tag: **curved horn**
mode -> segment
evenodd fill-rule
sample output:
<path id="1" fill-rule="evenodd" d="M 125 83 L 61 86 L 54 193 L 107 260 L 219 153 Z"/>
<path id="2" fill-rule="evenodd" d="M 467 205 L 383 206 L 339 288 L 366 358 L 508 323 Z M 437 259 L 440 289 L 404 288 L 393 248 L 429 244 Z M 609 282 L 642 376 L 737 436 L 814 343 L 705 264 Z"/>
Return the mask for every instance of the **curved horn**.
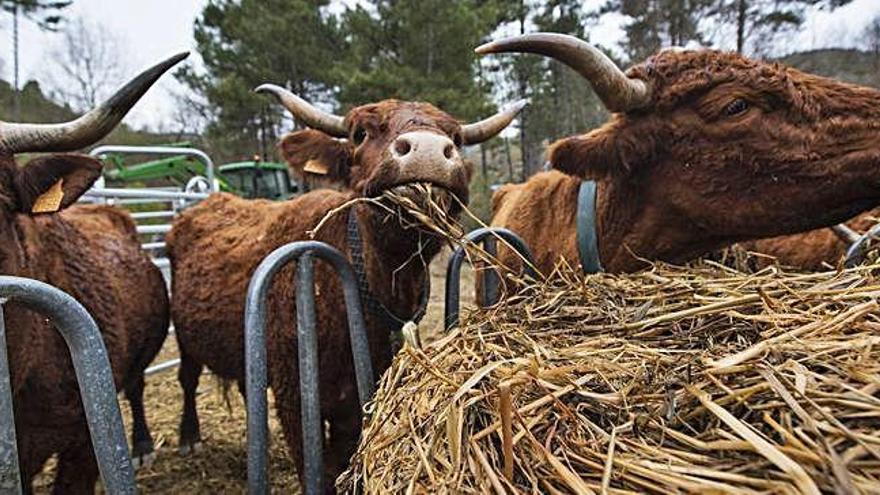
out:
<path id="1" fill-rule="evenodd" d="M 462 126 L 462 136 L 464 144 L 472 145 L 481 143 L 495 136 L 505 129 L 519 113 L 529 102 L 525 99 L 522 99 L 509 106 L 505 109 L 486 119 L 473 123 Z"/>
<path id="2" fill-rule="evenodd" d="M 152 85 L 169 69 L 188 56 L 188 51 L 169 58 L 143 72 L 120 89 L 108 100 L 77 119 L 70 122 L 57 124 L 24 124 L 0 122 L 0 150 L 13 153 L 24 152 L 61 152 L 77 150 L 95 143 L 111 132 Z"/>
<path id="3" fill-rule="evenodd" d="M 573 69 L 590 82 L 594 90 L 609 111 L 616 112 L 624 112 L 646 106 L 650 102 L 651 88 L 645 81 L 628 77 L 603 53 L 593 46 L 573 36 L 554 33 L 536 33 L 506 38 L 488 43 L 476 48 L 475 53 L 480 54 L 514 52 L 524 52 L 542 55 L 555 59 Z"/>
<path id="4" fill-rule="evenodd" d="M 269 93 L 274 95 L 291 113 L 294 117 L 300 120 L 310 127 L 324 132 L 334 137 L 341 138 L 348 136 L 348 129 L 342 117 L 320 110 L 288 90 L 273 84 L 263 84 L 255 89 L 256 92 Z"/>
<path id="5" fill-rule="evenodd" d="M 832 231 L 836 234 L 838 238 L 849 246 L 860 240 L 861 236 L 856 232 L 845 224 L 838 224 L 830 227 Z"/>

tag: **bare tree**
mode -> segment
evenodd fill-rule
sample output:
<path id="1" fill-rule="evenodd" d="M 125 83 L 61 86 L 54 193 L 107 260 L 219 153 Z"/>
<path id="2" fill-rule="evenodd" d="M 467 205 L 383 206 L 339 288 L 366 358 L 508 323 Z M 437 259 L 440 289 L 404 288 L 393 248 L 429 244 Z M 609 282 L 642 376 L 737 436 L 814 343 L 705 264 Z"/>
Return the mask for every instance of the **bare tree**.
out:
<path id="1" fill-rule="evenodd" d="M 123 80 L 126 70 L 123 59 L 124 48 L 123 41 L 103 25 L 77 18 L 69 23 L 63 33 L 63 39 L 50 55 L 57 70 L 47 77 L 53 94 L 77 110 L 82 110 L 96 106 L 116 88 Z"/>
<path id="2" fill-rule="evenodd" d="M 877 69 L 880 65 L 880 16 L 873 19 L 864 29 L 862 35 L 862 40 L 864 45 L 873 58 L 874 68 Z"/>

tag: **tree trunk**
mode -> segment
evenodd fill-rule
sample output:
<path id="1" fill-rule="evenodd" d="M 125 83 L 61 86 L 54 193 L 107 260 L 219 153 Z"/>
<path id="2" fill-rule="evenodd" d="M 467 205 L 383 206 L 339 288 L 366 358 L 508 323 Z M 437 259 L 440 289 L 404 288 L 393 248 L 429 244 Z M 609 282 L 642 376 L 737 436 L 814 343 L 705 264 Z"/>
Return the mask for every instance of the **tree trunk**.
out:
<path id="1" fill-rule="evenodd" d="M 21 120 L 21 109 L 19 81 L 19 44 L 18 15 L 18 7 L 17 5 L 13 7 L 13 45 L 14 65 L 13 100 L 14 98 L 13 110 L 14 120 L 20 122 Z"/>
<path id="2" fill-rule="evenodd" d="M 745 31 L 747 19 L 747 0 L 737 0 L 737 53 L 743 54 L 744 50 L 745 36 Z"/>
<path id="3" fill-rule="evenodd" d="M 527 128 L 528 122 L 527 118 L 528 108 L 524 108 L 519 115 L 521 124 L 520 129 L 521 163 L 522 161 L 522 182 L 526 181 L 530 174 L 530 155 L 527 140 Z M 527 76 L 526 72 L 523 68 L 519 75 L 519 91 L 521 100 L 527 97 L 528 84 L 526 80 Z M 525 34 L 526 10 L 525 0 L 520 0 L 520 34 Z"/>
<path id="4" fill-rule="evenodd" d="M 514 171 L 511 152 L 510 139 L 504 138 L 506 158 L 507 165 L 508 171 L 508 182 L 515 182 Z"/>

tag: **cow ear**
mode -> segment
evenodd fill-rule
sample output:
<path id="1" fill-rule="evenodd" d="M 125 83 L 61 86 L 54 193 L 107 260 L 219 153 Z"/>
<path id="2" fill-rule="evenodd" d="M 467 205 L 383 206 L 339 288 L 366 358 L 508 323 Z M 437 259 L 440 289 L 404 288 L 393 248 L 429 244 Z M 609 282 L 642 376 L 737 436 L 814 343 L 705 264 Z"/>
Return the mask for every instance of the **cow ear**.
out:
<path id="1" fill-rule="evenodd" d="M 548 158 L 552 167 L 567 174 L 576 176 L 585 179 L 599 179 L 618 166 L 616 151 L 610 137 L 602 136 L 595 136 L 591 133 L 589 134 L 561 139 L 553 143 L 549 149 Z"/>
<path id="2" fill-rule="evenodd" d="M 26 165 L 18 169 L 15 179 L 15 187 L 21 213 L 51 213 L 67 207 L 77 201 L 82 194 L 88 190 L 101 175 L 102 167 L 101 162 L 91 157 L 74 154 L 54 154 L 33 159 Z"/>
<path id="3" fill-rule="evenodd" d="M 347 185 L 350 179 L 351 157 L 351 150 L 349 144 L 345 141 L 335 139 L 328 135 L 316 130 L 309 129 L 288 134 L 282 140 L 279 146 L 280 153 L 295 177 L 302 179 L 309 174 L 320 177 L 326 181 Z"/>

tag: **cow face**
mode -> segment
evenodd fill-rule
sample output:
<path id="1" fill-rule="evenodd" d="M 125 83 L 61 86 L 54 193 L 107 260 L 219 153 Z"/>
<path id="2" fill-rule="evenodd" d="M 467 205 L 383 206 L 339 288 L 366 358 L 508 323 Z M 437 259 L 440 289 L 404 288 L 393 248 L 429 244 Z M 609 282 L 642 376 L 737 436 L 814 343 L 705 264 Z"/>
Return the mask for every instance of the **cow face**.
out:
<path id="1" fill-rule="evenodd" d="M 470 165 L 463 160 L 460 151 L 463 142 L 461 125 L 450 116 L 428 104 L 389 100 L 379 103 L 358 107 L 349 112 L 346 119 L 350 131 L 349 140 L 352 146 L 352 161 L 351 184 L 354 190 L 368 197 L 380 196 L 384 191 L 403 185 L 420 182 L 427 183 L 453 193 L 463 203 L 467 203 L 469 182 L 472 171 Z"/>
<path id="2" fill-rule="evenodd" d="M 555 168 L 581 177 L 601 179 L 617 190 L 629 192 L 629 210 L 644 212 L 669 229 L 685 229 L 718 243 L 797 232 L 838 223 L 880 202 L 880 92 L 803 73 L 781 65 L 755 61 L 733 54 L 710 51 L 663 51 L 624 74 L 593 48 L 571 37 L 544 34 L 501 40 L 478 50 L 484 52 L 521 51 L 540 53 L 559 59 L 586 77 L 614 115 L 608 124 L 585 135 L 560 140 L 551 147 L 549 159 Z"/>
<path id="3" fill-rule="evenodd" d="M 461 147 L 467 144 L 477 144 L 496 135 L 504 129 L 526 104 L 520 102 L 488 119 L 476 123 L 463 125 L 447 114 L 427 103 L 387 100 L 354 108 L 344 118 L 322 112 L 286 90 L 275 85 L 264 85 L 256 90 L 274 94 L 298 118 L 314 129 L 290 134 L 281 142 L 282 153 L 292 167 L 306 170 L 306 166 L 344 182 L 359 195 L 373 198 L 400 186 L 416 183 L 426 183 L 455 195 L 462 204 L 467 202 L 471 167 L 461 157 Z M 409 194 L 412 190 L 401 188 L 402 193 Z"/>

